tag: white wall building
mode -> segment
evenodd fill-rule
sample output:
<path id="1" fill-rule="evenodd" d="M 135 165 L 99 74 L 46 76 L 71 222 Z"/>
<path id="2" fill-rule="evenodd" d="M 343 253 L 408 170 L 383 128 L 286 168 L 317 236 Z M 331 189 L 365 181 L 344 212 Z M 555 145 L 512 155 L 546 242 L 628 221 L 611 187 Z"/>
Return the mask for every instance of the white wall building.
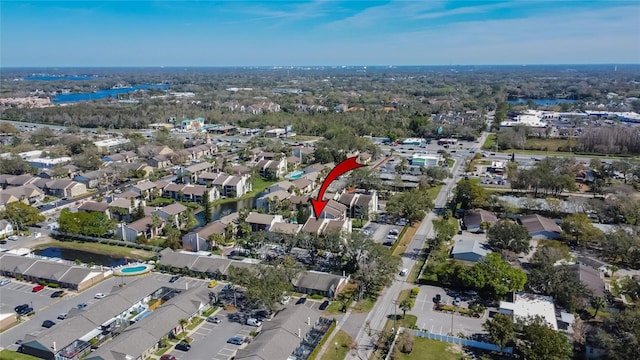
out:
<path id="1" fill-rule="evenodd" d="M 519 319 L 525 320 L 537 316 L 539 316 L 548 323 L 553 330 L 558 330 L 554 303 L 552 297 L 525 293 L 518 293 L 514 295 L 514 302 L 500 301 L 499 310 L 500 313 L 513 316 L 514 320 Z"/>

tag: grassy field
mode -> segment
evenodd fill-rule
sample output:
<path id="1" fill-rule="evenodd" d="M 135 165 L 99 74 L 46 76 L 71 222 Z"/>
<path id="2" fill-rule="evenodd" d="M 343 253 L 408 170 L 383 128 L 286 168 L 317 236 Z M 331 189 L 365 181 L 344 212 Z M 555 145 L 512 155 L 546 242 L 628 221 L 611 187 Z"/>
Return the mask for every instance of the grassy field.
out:
<path id="1" fill-rule="evenodd" d="M 61 248 L 79 250 L 97 254 L 109 255 L 119 257 L 147 260 L 155 255 L 153 252 L 139 249 L 123 247 L 124 246 L 117 246 L 92 242 L 62 241 L 54 240 L 46 243 L 36 245 L 34 249 L 40 249 L 50 247 L 57 247 Z"/>
<path id="2" fill-rule="evenodd" d="M 20 353 L 6 349 L 0 351 L 0 360 L 38 360 L 38 358 L 28 355 Z"/>
<path id="3" fill-rule="evenodd" d="M 406 227 L 406 230 L 401 233 L 401 236 L 397 243 L 397 244 L 393 250 L 392 255 L 400 256 L 405 252 L 408 246 L 412 240 L 418 229 L 421 223 L 417 223 Z"/>
<path id="4" fill-rule="evenodd" d="M 332 344 L 330 344 L 321 359 L 324 360 L 341 360 L 345 359 L 350 347 L 352 340 L 351 336 L 344 331 L 340 329 L 336 334 L 332 340 Z"/>
<path id="5" fill-rule="evenodd" d="M 398 359 L 403 360 L 458 360 L 467 358 L 462 354 L 462 350 L 457 345 L 419 337 L 415 337 L 413 351 L 409 354 L 404 354 L 400 353 Z"/>
<path id="6" fill-rule="evenodd" d="M 278 182 L 279 181 L 268 181 L 261 177 L 254 177 L 252 183 L 252 191 L 245 194 L 239 198 L 225 198 L 217 200 L 212 202 L 212 206 L 221 205 L 221 204 L 237 202 L 237 201 L 250 198 L 260 193 L 270 186 Z"/>
<path id="7" fill-rule="evenodd" d="M 496 143 L 496 135 L 494 134 L 489 134 L 486 139 L 482 147 L 484 149 L 490 150 L 493 149 L 493 148 Z"/>
<path id="8" fill-rule="evenodd" d="M 549 139 L 541 138 L 528 138 L 525 144 L 525 149 L 537 150 L 546 151 L 560 151 L 561 148 L 565 148 L 572 144 L 575 145 L 577 141 L 575 140 L 564 139 L 556 138 L 547 138 Z"/>
<path id="9" fill-rule="evenodd" d="M 352 313 L 364 313 L 368 312 L 374 307 L 376 299 L 370 298 L 372 297 L 365 297 L 360 301 L 359 301 L 354 305 L 352 309 Z"/>
<path id="10" fill-rule="evenodd" d="M 443 186 L 444 185 L 438 185 L 427 189 L 427 192 L 429 199 L 434 200 L 440 192 Z"/>

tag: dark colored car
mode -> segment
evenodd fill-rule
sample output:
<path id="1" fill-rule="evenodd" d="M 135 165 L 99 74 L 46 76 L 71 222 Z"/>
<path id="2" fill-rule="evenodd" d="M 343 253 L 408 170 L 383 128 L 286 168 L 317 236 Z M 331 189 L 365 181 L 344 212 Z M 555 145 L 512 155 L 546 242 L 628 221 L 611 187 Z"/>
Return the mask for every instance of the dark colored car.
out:
<path id="1" fill-rule="evenodd" d="M 56 326 L 56 323 L 50 320 L 45 320 L 42 324 L 42 326 L 46 328 L 50 328 L 54 326 L 55 324 Z"/>
<path id="2" fill-rule="evenodd" d="M 327 300 L 326 300 L 320 305 L 319 309 L 321 310 L 325 310 L 329 305 L 331 303 Z"/>
<path id="3" fill-rule="evenodd" d="M 35 310 L 31 307 L 26 307 L 28 308 L 23 308 L 22 310 L 18 312 L 19 315 L 24 316 L 33 312 Z"/>
<path id="4" fill-rule="evenodd" d="M 64 295 L 64 291 L 60 290 L 61 291 L 55 291 L 55 292 L 51 294 L 51 298 L 55 298 L 62 297 Z"/>
<path id="5" fill-rule="evenodd" d="M 180 276 L 172 276 L 169 281 L 171 283 L 173 283 L 177 281 L 178 279 L 179 281 Z"/>
<path id="6" fill-rule="evenodd" d="M 175 349 L 183 351 L 189 351 L 191 347 L 191 345 L 185 342 L 180 342 L 182 343 L 178 343 L 175 347 Z"/>
<path id="7" fill-rule="evenodd" d="M 306 297 L 302 297 L 298 299 L 296 303 L 296 305 L 301 304 L 307 303 L 305 302 L 307 301 Z"/>
<path id="8" fill-rule="evenodd" d="M 29 305 L 27 304 L 21 304 L 23 305 L 19 305 L 14 308 L 14 310 L 16 313 L 20 313 L 23 310 L 29 307 Z"/>
<path id="9" fill-rule="evenodd" d="M 83 309 L 87 307 L 88 305 L 85 303 L 79 303 L 77 306 L 78 309 Z"/>
<path id="10" fill-rule="evenodd" d="M 434 302 L 436 303 L 440 303 L 442 299 L 440 294 L 436 294 L 436 296 L 434 298 Z"/>
<path id="11" fill-rule="evenodd" d="M 160 357 L 160 360 L 177 360 L 175 356 L 169 354 L 165 354 Z"/>
<path id="12" fill-rule="evenodd" d="M 240 337 L 232 337 L 227 340 L 227 344 L 228 343 L 236 345 L 241 345 L 244 343 L 244 339 Z"/>

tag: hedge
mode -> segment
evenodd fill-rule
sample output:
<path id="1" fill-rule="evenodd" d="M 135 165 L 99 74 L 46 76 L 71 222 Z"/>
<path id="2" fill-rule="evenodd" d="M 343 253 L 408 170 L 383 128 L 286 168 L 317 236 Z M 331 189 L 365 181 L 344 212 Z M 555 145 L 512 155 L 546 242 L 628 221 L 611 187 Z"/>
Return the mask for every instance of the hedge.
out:
<path id="1" fill-rule="evenodd" d="M 60 288 L 60 284 L 54 283 L 50 283 L 46 285 L 49 287 L 54 288 Z"/>
<path id="2" fill-rule="evenodd" d="M 318 354 L 333 332 L 335 330 L 337 322 L 334 320 L 321 340 L 310 355 L 308 359 L 311 360 L 315 360 Z"/>

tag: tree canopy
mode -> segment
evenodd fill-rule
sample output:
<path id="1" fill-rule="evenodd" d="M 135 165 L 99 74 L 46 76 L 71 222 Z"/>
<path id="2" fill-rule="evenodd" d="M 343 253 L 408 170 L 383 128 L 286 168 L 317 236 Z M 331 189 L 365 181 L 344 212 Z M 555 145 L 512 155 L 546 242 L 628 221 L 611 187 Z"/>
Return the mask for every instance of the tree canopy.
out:
<path id="1" fill-rule="evenodd" d="M 34 207 L 26 204 L 20 201 L 16 201 L 6 205 L 6 209 L 0 213 L 0 218 L 7 220 L 14 225 L 20 230 L 25 230 L 28 226 L 32 226 L 45 220 L 45 217 Z"/>
<path id="2" fill-rule="evenodd" d="M 517 253 L 529 253 L 529 244 L 531 237 L 525 227 L 511 220 L 500 220 L 492 227 L 487 232 L 488 243 L 492 246 L 498 249 L 511 251 Z"/>
<path id="3" fill-rule="evenodd" d="M 397 193 L 393 195 L 387 200 L 386 207 L 386 212 L 391 218 L 395 219 L 406 218 L 409 225 L 422 220 L 425 216 L 427 211 L 431 210 L 434 206 L 426 191 L 419 189 L 413 189 L 413 190 Z"/>

